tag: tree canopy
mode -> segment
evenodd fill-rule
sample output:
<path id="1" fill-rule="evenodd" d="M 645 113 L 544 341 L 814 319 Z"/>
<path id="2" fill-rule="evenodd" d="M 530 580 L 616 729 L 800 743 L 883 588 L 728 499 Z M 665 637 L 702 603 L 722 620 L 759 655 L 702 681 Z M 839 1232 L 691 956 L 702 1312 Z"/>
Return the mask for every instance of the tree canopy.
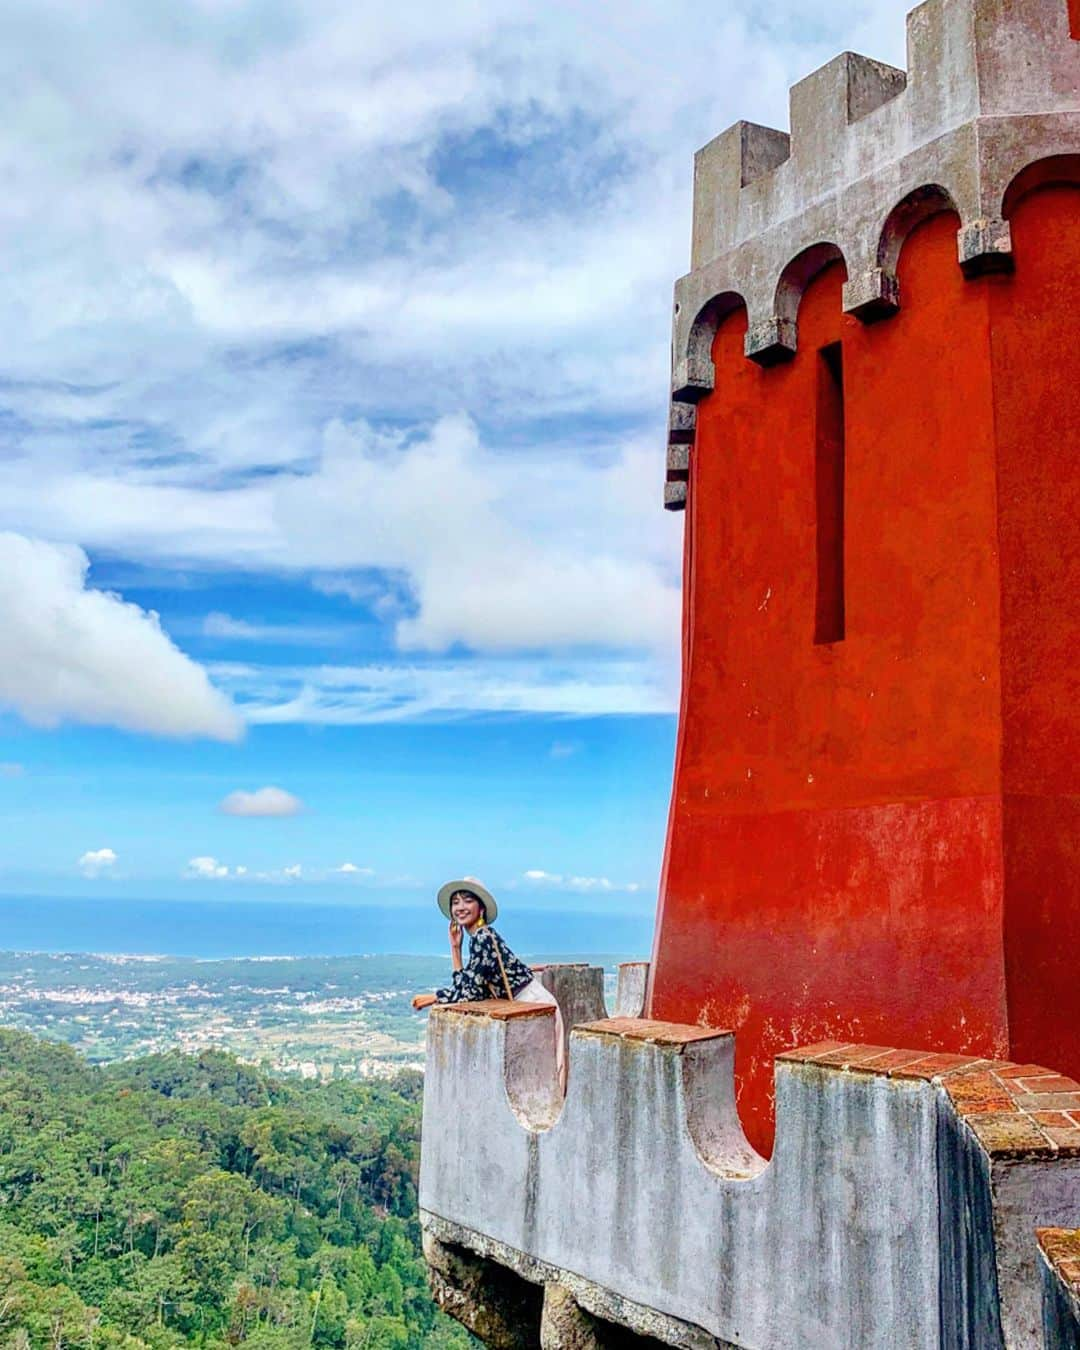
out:
<path id="1" fill-rule="evenodd" d="M 478 1343 L 434 1308 L 419 1248 L 416 1195 L 421 1081 L 417 1074 L 388 1082 L 311 1084 L 273 1079 L 221 1053 L 163 1055 L 105 1068 L 89 1066 L 68 1048 L 0 1029 L 0 1342 L 17 1350 L 62 1350 L 69 1346 L 131 1350 L 246 1347 L 250 1350 L 466 1350 Z"/>

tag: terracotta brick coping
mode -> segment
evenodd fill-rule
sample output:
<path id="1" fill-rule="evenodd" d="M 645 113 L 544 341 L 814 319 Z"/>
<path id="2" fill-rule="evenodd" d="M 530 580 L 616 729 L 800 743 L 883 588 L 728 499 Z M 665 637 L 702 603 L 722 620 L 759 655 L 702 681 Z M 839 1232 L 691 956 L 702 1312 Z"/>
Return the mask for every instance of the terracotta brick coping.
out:
<path id="1" fill-rule="evenodd" d="M 554 1015 L 554 1004 L 540 1004 L 493 999 L 489 1000 L 432 1005 L 430 1012 L 449 1013 L 470 1016 L 479 1016 L 505 1021 L 521 1018 Z"/>
<path id="2" fill-rule="evenodd" d="M 732 1033 L 728 1031 L 645 1019 L 625 1018 L 612 1018 L 579 1025 L 574 1028 L 574 1034 L 600 1035 L 675 1047 L 681 1047 L 701 1041 L 729 1037 Z"/>
<path id="3" fill-rule="evenodd" d="M 1080 1083 L 1036 1064 L 1022 1064 L 964 1056 L 826 1041 L 778 1055 L 779 1062 L 812 1065 L 837 1071 L 936 1082 L 944 1089 L 957 1113 L 971 1129 L 989 1155 L 1002 1158 L 1040 1156 L 1080 1157 Z"/>
<path id="4" fill-rule="evenodd" d="M 1054 1228 L 1036 1230 L 1037 1241 L 1045 1259 L 1052 1270 L 1075 1298 L 1080 1300 L 1080 1231 Z"/>

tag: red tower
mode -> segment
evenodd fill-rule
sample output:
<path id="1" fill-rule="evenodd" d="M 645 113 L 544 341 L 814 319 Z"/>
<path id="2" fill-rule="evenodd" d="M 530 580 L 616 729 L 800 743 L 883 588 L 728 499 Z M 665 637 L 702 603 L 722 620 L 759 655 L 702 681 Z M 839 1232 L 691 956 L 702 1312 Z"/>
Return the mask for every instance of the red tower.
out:
<path id="1" fill-rule="evenodd" d="M 1042 1061 L 1080 1078 L 1080 527 L 1080 24 L 1070 0 L 937 0 L 910 15 L 908 73 L 847 53 L 792 89 L 790 135 L 740 122 L 696 156 L 693 271 L 676 286 L 673 396 L 666 505 L 686 509 L 684 679 L 675 775 L 650 991 L 652 1017 L 735 1029 L 740 1113 L 753 1143 L 769 1147 L 774 1054 L 823 1037 Z"/>

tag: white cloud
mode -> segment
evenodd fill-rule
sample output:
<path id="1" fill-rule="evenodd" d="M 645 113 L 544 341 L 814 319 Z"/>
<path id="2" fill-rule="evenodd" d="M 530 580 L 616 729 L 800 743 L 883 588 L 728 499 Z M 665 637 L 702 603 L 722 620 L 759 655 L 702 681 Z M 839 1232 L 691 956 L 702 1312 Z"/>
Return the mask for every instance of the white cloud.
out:
<path id="1" fill-rule="evenodd" d="M 303 870 L 300 864 L 294 864 L 282 868 L 282 874 L 287 879 L 294 880 L 298 880 L 302 878 Z"/>
<path id="2" fill-rule="evenodd" d="M 88 558 L 79 548 L 55 545 L 6 531 L 0 534 L 0 631 L 4 633 L 3 656 L 0 660 L 0 700 L 32 724 L 49 727 L 70 721 L 176 737 L 204 736 L 222 740 L 237 740 L 242 723 L 224 695 L 212 686 L 203 669 L 182 653 L 164 632 L 156 615 L 109 593 L 87 588 Z"/>
<path id="3" fill-rule="evenodd" d="M 802 6 L 783 0 L 768 11 L 743 0 L 703 15 L 687 0 L 604 7 L 602 44 L 590 8 L 497 0 L 481 5 L 353 6 L 341 0 L 274 13 L 185 5 L 182 43 L 170 19 L 124 4 L 90 20 L 62 0 L 13 0 L 0 65 L 0 165 L 6 267 L 0 279 L 0 328 L 21 338 L 6 354 L 3 402 L 20 432 L 0 471 L 0 523 L 135 558 L 260 568 L 325 569 L 348 587 L 350 567 L 400 568 L 410 576 L 417 607 L 398 626 L 403 646 L 426 651 L 459 641 L 483 650 L 583 643 L 667 645 L 675 612 L 677 524 L 658 511 L 670 287 L 686 263 L 692 151 L 738 117 L 783 122 L 788 83 L 846 45 L 902 60 L 904 0 Z M 402 425 L 402 408 L 437 434 L 378 442 L 363 423 Z M 671 78 L 670 33 L 693 30 Z M 460 416 L 462 410 L 485 423 L 483 448 Z"/>
<path id="4" fill-rule="evenodd" d="M 644 888 L 639 882 L 616 882 L 607 877 L 559 874 L 542 869 L 529 869 L 522 874 L 522 878 L 527 884 L 578 893 L 601 893 L 616 892 L 635 893 Z"/>
<path id="5" fill-rule="evenodd" d="M 241 817 L 257 817 L 276 818 L 293 816 L 304 810 L 304 804 L 298 797 L 278 787 L 268 786 L 252 791 L 237 790 L 227 795 L 220 804 L 219 808 L 224 814 Z"/>
<path id="6" fill-rule="evenodd" d="M 142 474 L 139 483 L 111 483 L 112 466 L 104 463 L 50 483 L 25 464 L 0 465 L 0 510 L 83 544 L 133 556 L 205 566 L 284 568 L 325 574 L 321 589 L 349 590 L 343 572 L 375 569 L 390 575 L 380 598 L 387 617 L 409 596 L 412 610 L 396 621 L 397 643 L 405 650 L 440 651 L 458 642 L 481 652 L 578 647 L 662 650 L 673 663 L 679 623 L 679 534 L 657 506 L 658 462 L 653 445 L 613 443 L 597 462 L 575 462 L 566 451 L 508 455 L 485 446 L 469 416 L 454 415 L 408 432 L 380 432 L 367 422 L 332 420 L 322 430 L 312 461 L 230 490 L 164 481 L 174 469 Z M 242 641 L 325 640 L 327 633 L 260 625 L 216 613 L 204 620 L 204 635 Z M 357 584 L 357 595 L 370 596 L 371 582 Z"/>
<path id="7" fill-rule="evenodd" d="M 0 764 L 0 778 L 4 778 L 11 779 L 23 777 L 26 771 L 24 765 L 16 762 L 4 762 Z"/>
<path id="8" fill-rule="evenodd" d="M 478 714 L 580 716 L 670 714 L 678 707 L 677 671 L 644 659 L 536 658 L 479 658 L 450 661 L 421 660 L 365 666 L 265 667 L 225 663 L 211 667 L 217 682 L 233 695 L 251 724 L 300 724 L 355 725 L 411 720 L 448 721 Z"/>
<path id="9" fill-rule="evenodd" d="M 336 873 L 348 876 L 369 876 L 374 875 L 373 869 L 358 866 L 350 862 L 347 862 L 332 870 Z"/>
<path id="10" fill-rule="evenodd" d="M 78 860 L 78 866 L 85 876 L 89 878 L 95 878 L 114 867 L 118 860 L 117 853 L 112 849 L 107 847 L 96 850 L 91 850 L 82 854 Z"/>
<path id="11" fill-rule="evenodd" d="M 231 876 L 230 868 L 213 857 L 204 855 L 195 857 L 189 860 L 185 870 L 185 875 L 190 878 L 206 880 L 224 880 Z M 237 869 L 242 872 L 247 869 Z"/>

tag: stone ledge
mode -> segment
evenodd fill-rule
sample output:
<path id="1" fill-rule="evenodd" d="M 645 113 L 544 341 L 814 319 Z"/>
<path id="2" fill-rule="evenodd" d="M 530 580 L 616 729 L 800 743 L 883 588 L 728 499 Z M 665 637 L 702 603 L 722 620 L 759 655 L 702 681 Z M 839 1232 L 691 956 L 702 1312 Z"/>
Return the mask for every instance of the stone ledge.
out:
<path id="1" fill-rule="evenodd" d="M 435 1004 L 430 1008 L 431 1013 L 447 1013 L 489 1018 L 500 1021 L 541 1016 L 554 1016 L 554 1009 L 553 1005 L 517 1002 L 501 999 L 492 999 L 483 1001 L 463 1002 L 451 1004 Z"/>
<path id="2" fill-rule="evenodd" d="M 839 1072 L 929 1081 L 941 1086 L 959 1118 L 967 1124 L 987 1154 L 994 1159 L 1049 1157 L 1080 1158 L 1080 1083 L 1040 1066 L 949 1054 L 940 1054 L 827 1041 L 779 1054 L 777 1061 L 818 1067 Z"/>
<path id="3" fill-rule="evenodd" d="M 607 1036 L 678 1048 L 699 1042 L 729 1037 L 733 1034 L 729 1031 L 637 1018 L 617 1017 L 580 1025 L 574 1029 L 576 1034 Z"/>

